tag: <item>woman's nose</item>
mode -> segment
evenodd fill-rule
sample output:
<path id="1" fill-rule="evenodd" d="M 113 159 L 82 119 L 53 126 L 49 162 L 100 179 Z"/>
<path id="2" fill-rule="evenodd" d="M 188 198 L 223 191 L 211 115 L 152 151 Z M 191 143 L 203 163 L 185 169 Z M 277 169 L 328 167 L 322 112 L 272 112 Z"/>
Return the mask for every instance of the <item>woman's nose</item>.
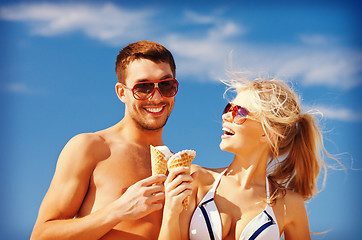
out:
<path id="1" fill-rule="evenodd" d="M 222 119 L 225 121 L 232 122 L 233 120 L 233 116 L 231 111 L 230 111 L 226 113 L 225 112 L 222 116 Z"/>

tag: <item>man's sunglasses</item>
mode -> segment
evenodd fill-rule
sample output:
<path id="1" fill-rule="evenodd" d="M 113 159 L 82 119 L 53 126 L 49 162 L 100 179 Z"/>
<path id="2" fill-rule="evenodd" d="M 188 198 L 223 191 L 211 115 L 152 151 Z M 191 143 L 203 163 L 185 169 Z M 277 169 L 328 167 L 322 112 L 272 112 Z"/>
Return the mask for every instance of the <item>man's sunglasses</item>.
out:
<path id="1" fill-rule="evenodd" d="M 225 108 L 223 114 L 225 114 L 229 112 L 232 112 L 233 122 L 239 125 L 243 124 L 246 121 L 248 114 L 249 113 L 247 109 L 238 105 L 235 105 L 231 103 L 228 103 Z"/>
<path id="2" fill-rule="evenodd" d="M 157 88 L 160 94 L 164 97 L 174 97 L 177 93 L 179 84 L 176 79 L 163 79 L 165 80 L 153 81 L 141 82 L 134 85 L 132 89 L 123 84 L 124 87 L 129 90 L 132 91 L 134 98 L 138 100 L 145 100 L 150 98 L 154 93 L 156 89 Z"/>

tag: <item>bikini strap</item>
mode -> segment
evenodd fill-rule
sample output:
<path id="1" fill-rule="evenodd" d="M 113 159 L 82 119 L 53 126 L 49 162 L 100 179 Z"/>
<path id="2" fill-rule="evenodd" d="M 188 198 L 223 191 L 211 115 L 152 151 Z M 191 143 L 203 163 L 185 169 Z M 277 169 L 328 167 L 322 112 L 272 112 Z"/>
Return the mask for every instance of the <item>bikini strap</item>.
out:
<path id="1" fill-rule="evenodd" d="M 268 177 L 266 177 L 266 190 L 267 196 L 269 199 L 270 195 L 269 182 Z"/>
<path id="2" fill-rule="evenodd" d="M 213 186 L 211 190 L 209 191 L 211 192 L 215 192 L 217 187 L 219 184 L 223 175 L 224 175 L 227 170 L 227 168 L 222 172 L 221 172 L 215 181 Z"/>

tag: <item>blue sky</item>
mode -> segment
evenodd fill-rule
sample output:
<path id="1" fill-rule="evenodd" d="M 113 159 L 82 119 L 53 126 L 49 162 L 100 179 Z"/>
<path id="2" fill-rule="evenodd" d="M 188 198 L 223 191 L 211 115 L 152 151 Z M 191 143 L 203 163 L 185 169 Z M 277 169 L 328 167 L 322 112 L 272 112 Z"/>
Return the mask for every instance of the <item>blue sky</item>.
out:
<path id="1" fill-rule="evenodd" d="M 164 131 L 164 142 L 175 151 L 191 148 L 198 152 L 194 163 L 208 167 L 225 167 L 232 161 L 232 155 L 221 151 L 218 146 L 221 134 L 221 113 L 227 101 L 223 96 L 225 88 L 218 80 L 226 77 L 225 70 L 250 71 L 263 75 L 271 74 L 288 81 L 301 96 L 304 110 L 317 109 L 324 114 L 318 118 L 325 136 L 325 147 L 345 165 L 346 170 L 329 169 L 326 185 L 322 191 L 306 204 L 312 232 L 330 231 L 312 239 L 355 239 L 362 234 L 359 224 L 361 210 L 361 171 L 356 169 L 362 169 L 360 139 L 362 116 L 361 100 L 362 80 L 361 18 L 359 13 L 360 5 L 352 1 L 302 1 L 293 4 L 288 1 L 229 1 L 225 3 L 208 1 L 185 1 L 181 4 L 168 1 L 154 1 L 144 4 L 139 1 L 72 1 L 15 1 L 0 2 L 0 80 L 0 105 L 2 123 L 0 179 L 2 183 L 1 206 L 2 217 L 0 230 L 5 239 L 28 239 L 35 221 L 40 203 L 49 186 L 60 151 L 71 137 L 82 132 L 93 132 L 113 125 L 123 117 L 124 106 L 117 98 L 114 91 L 116 76 L 114 72 L 114 63 L 119 50 L 130 42 L 147 39 L 159 42 L 171 50 L 175 57 L 180 90 L 176 98 L 175 108 Z M 328 164 L 335 165 L 332 160 L 327 160 Z"/>

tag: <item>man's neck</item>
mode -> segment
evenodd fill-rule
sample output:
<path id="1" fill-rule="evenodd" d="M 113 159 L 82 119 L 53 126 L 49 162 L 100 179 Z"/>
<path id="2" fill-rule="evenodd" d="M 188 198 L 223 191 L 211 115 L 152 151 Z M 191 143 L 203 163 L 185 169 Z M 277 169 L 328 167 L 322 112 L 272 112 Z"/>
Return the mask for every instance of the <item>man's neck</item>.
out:
<path id="1" fill-rule="evenodd" d="M 141 146 L 147 146 L 152 145 L 156 146 L 163 145 L 163 139 L 162 141 L 163 132 L 163 128 L 162 128 L 155 130 L 148 130 L 144 129 L 132 122 L 131 122 L 124 119 L 119 122 L 119 123 L 115 125 L 117 131 L 121 134 L 129 141 Z"/>

